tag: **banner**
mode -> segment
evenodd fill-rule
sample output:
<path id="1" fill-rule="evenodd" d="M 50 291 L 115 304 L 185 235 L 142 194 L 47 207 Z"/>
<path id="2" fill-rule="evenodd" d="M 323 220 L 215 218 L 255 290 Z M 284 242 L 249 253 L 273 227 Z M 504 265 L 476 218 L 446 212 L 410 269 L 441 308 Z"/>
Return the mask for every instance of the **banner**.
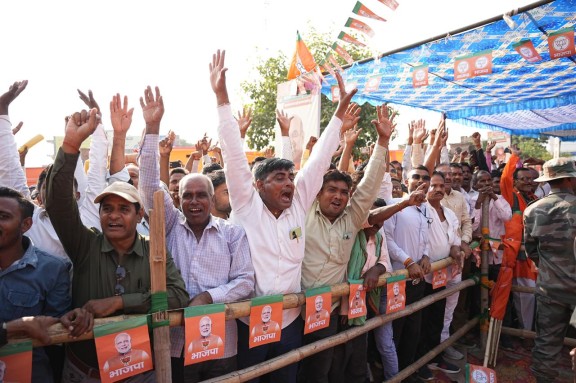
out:
<path id="1" fill-rule="evenodd" d="M 548 43 L 550 55 L 550 59 L 555 59 L 563 57 L 568 57 L 572 56 L 576 54 L 574 35 L 574 25 L 572 27 L 561 29 L 548 35 Z"/>
<path id="2" fill-rule="evenodd" d="M 381 82 L 382 76 L 383 75 L 373 75 L 369 77 L 368 77 L 365 84 L 364 89 L 364 93 L 368 93 L 377 91 L 379 88 Z"/>
<path id="3" fill-rule="evenodd" d="M 394 276 L 387 279 L 387 301 L 386 314 L 396 312 L 404 309 L 406 301 L 406 295 L 405 291 L 406 287 L 406 281 L 404 276 L 400 275 L 398 276 Z"/>
<path id="4" fill-rule="evenodd" d="M 100 375 L 102 382 L 114 382 L 128 378 L 153 369 L 153 362 L 151 356 L 151 351 L 147 320 L 147 316 L 142 316 L 119 322 L 111 323 L 96 327 L 93 329 L 99 365 Z"/>
<path id="5" fill-rule="evenodd" d="M 446 286 L 448 278 L 447 268 L 443 268 L 433 272 L 432 284 L 432 288 L 435 289 Z"/>
<path id="6" fill-rule="evenodd" d="M 332 48 L 337 54 L 345 60 L 348 64 L 352 64 L 354 61 L 351 56 L 344 48 L 340 47 L 337 43 L 333 43 Z"/>
<path id="7" fill-rule="evenodd" d="M 343 68 L 342 68 L 338 62 L 334 57 L 332 54 L 328 54 L 327 59 L 342 75 L 344 72 Z"/>
<path id="8" fill-rule="evenodd" d="M 367 314 L 366 301 L 366 291 L 363 286 L 363 280 L 349 280 L 350 287 L 349 300 L 349 304 L 348 319 L 350 319 L 364 316 Z"/>
<path id="9" fill-rule="evenodd" d="M 387 21 L 383 18 L 379 16 L 369 9 L 359 1 L 358 1 L 353 9 L 353 13 L 364 17 L 385 22 Z"/>
<path id="10" fill-rule="evenodd" d="M 377 0 L 379 1 L 383 4 L 387 6 L 393 10 L 396 10 L 399 4 L 398 3 L 396 0 Z"/>
<path id="11" fill-rule="evenodd" d="M 188 307 L 184 309 L 186 342 L 184 365 L 189 365 L 213 359 L 219 359 L 224 355 L 225 347 L 225 304 L 211 304 L 208 305 Z"/>
<path id="12" fill-rule="evenodd" d="M 465 380 L 466 383 L 497 383 L 497 379 L 495 371 L 489 368 L 470 364 L 466 364 L 465 371 L 466 375 Z"/>
<path id="13" fill-rule="evenodd" d="M 330 286 L 328 286 L 305 290 L 306 302 L 306 318 L 304 332 L 306 334 L 328 327 L 330 323 L 331 301 L 332 297 Z"/>
<path id="14" fill-rule="evenodd" d="M 350 35 L 344 32 L 340 32 L 340 33 L 337 38 L 348 43 L 350 43 L 356 45 L 360 47 L 364 47 L 367 46 Z"/>
<path id="15" fill-rule="evenodd" d="M 371 27 L 368 26 L 368 25 L 361 21 L 351 18 L 349 18 L 344 26 L 355 29 L 363 33 L 364 33 L 370 37 L 374 37 L 375 34 Z"/>
<path id="16" fill-rule="evenodd" d="M 412 79 L 413 87 L 415 88 L 425 86 L 429 85 L 428 84 L 428 66 L 426 65 L 422 65 L 420 66 L 414 67 L 412 73 Z"/>
<path id="17" fill-rule="evenodd" d="M 283 303 L 283 295 L 275 295 L 273 296 L 256 297 L 251 300 L 250 323 L 250 330 L 249 349 L 261 345 L 280 341 L 282 325 Z"/>
<path id="18" fill-rule="evenodd" d="M 522 40 L 517 43 L 512 44 L 512 47 L 527 61 L 531 63 L 537 62 L 542 60 L 542 58 L 536 50 L 531 40 L 527 39 L 526 40 Z"/>
<path id="19" fill-rule="evenodd" d="M 294 79 L 298 77 L 302 74 L 310 72 L 316 68 L 316 64 L 312 55 L 308 49 L 306 45 L 301 38 L 299 32 L 297 32 L 297 36 L 296 49 L 290 66 L 288 72 L 287 79 L 289 80 Z"/>
<path id="20" fill-rule="evenodd" d="M 492 73 L 492 50 L 487 50 L 485 51 L 479 52 L 472 55 L 463 56 L 455 59 L 454 68 L 454 80 L 460 80 Z"/>
<path id="21" fill-rule="evenodd" d="M 0 348 L 0 382 L 7 382 L 30 383 L 32 378 L 32 341 L 27 341 L 18 343 L 8 344 Z"/>

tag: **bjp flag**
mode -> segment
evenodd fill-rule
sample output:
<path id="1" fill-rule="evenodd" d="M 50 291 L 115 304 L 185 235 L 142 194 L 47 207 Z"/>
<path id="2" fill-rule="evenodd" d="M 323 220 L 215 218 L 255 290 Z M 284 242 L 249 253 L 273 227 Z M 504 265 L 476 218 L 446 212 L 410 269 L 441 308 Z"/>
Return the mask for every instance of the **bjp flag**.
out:
<path id="1" fill-rule="evenodd" d="M 296 50 L 293 57 L 290 67 L 288 71 L 287 79 L 289 80 L 294 79 L 298 77 L 303 74 L 313 71 L 317 66 L 313 57 L 301 37 L 298 31 L 297 36 Z"/>

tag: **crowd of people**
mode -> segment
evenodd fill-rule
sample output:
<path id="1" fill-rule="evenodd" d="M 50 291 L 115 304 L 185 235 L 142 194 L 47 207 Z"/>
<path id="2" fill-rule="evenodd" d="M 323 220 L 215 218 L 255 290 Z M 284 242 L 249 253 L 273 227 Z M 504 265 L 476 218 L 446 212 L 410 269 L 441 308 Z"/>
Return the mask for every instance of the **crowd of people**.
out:
<path id="1" fill-rule="evenodd" d="M 203 137 L 185 167 L 171 167 L 170 156 L 176 135 L 170 133 L 160 140 L 164 101 L 159 89 L 147 87 L 139 101 L 146 126 L 137 158 L 126 155 L 125 144 L 133 113 L 126 96 L 114 95 L 110 104 L 111 141 L 104 128 L 103 112 L 91 93 L 79 95 L 88 108 L 67 117 L 64 140 L 52 164 L 43 171 L 32 195 L 27 185 L 8 112 L 9 106 L 25 89 L 28 81 L 16 82 L 0 98 L 0 294 L 3 303 L 0 307 L 0 345 L 14 334 L 24 334 L 48 343 L 47 328 L 58 321 L 74 338 L 92 330 L 94 319 L 123 314 L 148 314 L 151 308 L 148 216 L 156 191 L 163 191 L 167 253 L 166 288 L 169 309 L 240 301 L 263 296 L 295 292 L 362 279 L 367 317 L 347 318 L 349 300 L 333 299 L 330 312 L 322 308 L 323 300 L 315 299 L 317 313 L 330 322 L 328 327 L 304 335 L 305 312 L 299 308 L 283 309 L 280 341 L 251 348 L 248 318 L 226 321 L 223 357 L 185 366 L 185 333 L 182 327 L 170 328 L 172 371 L 174 382 L 196 382 L 248 367 L 365 323 L 365 319 L 385 313 L 389 302 L 406 306 L 453 285 L 479 270 L 478 242 L 482 240 L 482 204 L 489 204 L 489 278 L 496 281 L 509 238 L 518 233 L 514 283 L 536 287 L 537 294 L 515 293 L 504 321 L 510 325 L 515 317 L 522 329 L 536 329 L 532 368 L 538 382 L 553 381 L 558 372 L 555 368 L 576 299 L 573 293 L 576 282 L 574 246 L 576 231 L 576 169 L 573 162 L 562 158 L 547 162 L 531 159 L 522 162 L 518 147 L 509 147 L 506 161 L 499 164 L 491 152 L 494 142 L 483 147 L 480 134 L 474 133 L 471 151 L 450 155 L 444 116 L 436 129 L 427 130 L 423 121 L 412 121 L 402 163 L 390 160 L 388 148 L 397 116 L 385 105 L 377 106 L 377 118 L 372 121 L 377 137 L 367 160 L 355 168 L 352 154 L 359 132 L 360 106 L 350 103 L 357 90 L 347 91 L 340 74 L 336 73 L 341 96 L 336 111 L 319 138 L 310 140 L 296 170 L 289 136 L 291 117 L 280 110 L 276 113 L 282 136 L 280 154 L 246 161 L 244 138 L 253 117 L 247 108 L 235 117 L 227 94 L 225 52 L 216 52 L 210 65 L 210 81 L 217 102 L 219 158 L 209 158 L 210 140 Z M 449 337 L 479 311 L 475 290 L 464 290 L 412 314 L 385 324 L 371 332 L 376 350 L 371 349 L 366 335 L 317 353 L 297 363 L 269 373 L 264 382 L 365 382 L 369 359 L 382 367 L 384 379 L 389 379 Z M 33 382 L 100 382 L 100 369 L 92 339 L 33 349 Z M 432 380 L 432 369 L 456 374 L 461 369 L 453 362 L 465 357 L 451 346 L 416 373 L 421 380 Z M 409 276 L 404 293 L 396 283 L 391 297 L 378 283 L 381 274 L 406 269 Z M 431 263 L 451 256 L 455 261 L 444 273 L 448 280 L 446 286 L 433 286 Z M 79 157 L 81 144 L 91 137 L 88 171 Z M 124 380 L 128 382 L 155 382 L 154 370 Z M 501 347 L 511 347 L 510 340 L 503 336 Z M 532 165 L 543 166 L 543 177 Z"/>

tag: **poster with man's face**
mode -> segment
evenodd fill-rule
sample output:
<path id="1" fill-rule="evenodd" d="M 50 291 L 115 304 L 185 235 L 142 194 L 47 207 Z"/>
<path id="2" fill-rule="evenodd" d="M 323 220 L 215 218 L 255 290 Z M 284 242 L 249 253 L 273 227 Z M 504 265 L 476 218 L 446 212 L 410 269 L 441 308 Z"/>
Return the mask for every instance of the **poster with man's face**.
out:
<path id="1" fill-rule="evenodd" d="M 330 287 L 319 287 L 321 288 L 310 289 L 305 292 L 306 298 L 305 325 L 304 334 L 307 334 L 328 327 L 330 323 L 331 301 L 331 294 Z"/>
<path id="2" fill-rule="evenodd" d="M 365 316 L 367 314 L 366 301 L 365 303 L 366 295 L 366 291 L 363 286 L 362 281 L 350 281 L 349 307 L 348 316 L 349 319 Z"/>
<path id="3" fill-rule="evenodd" d="M 112 323 L 94 328 L 94 334 L 100 372 L 101 381 L 105 383 L 110 382 L 114 382 L 131 377 L 153 369 L 153 363 L 147 322 L 147 318 L 145 316 L 131 319 L 125 321 Z"/>
<path id="4" fill-rule="evenodd" d="M 186 335 L 185 360 L 184 364 L 187 365 L 193 364 L 208 360 L 222 358 L 225 350 L 225 304 L 214 304 L 212 305 L 189 307 L 185 309 L 185 331 Z"/>
<path id="5" fill-rule="evenodd" d="M 0 382 L 10 383 L 14 382 L 23 383 L 30 383 L 32 378 L 32 342 L 29 341 L 25 342 L 6 345 L 0 349 Z"/>
<path id="6" fill-rule="evenodd" d="M 250 333 L 249 342 L 249 349 L 261 345 L 280 341 L 282 326 L 282 318 L 283 306 L 282 295 L 276 295 L 274 296 L 269 296 L 253 298 L 251 308 L 249 329 Z"/>
<path id="7" fill-rule="evenodd" d="M 387 279 L 387 303 L 386 312 L 387 314 L 399 311 L 404 309 L 406 297 L 405 292 L 405 288 L 406 282 L 404 276 L 395 276 Z"/>

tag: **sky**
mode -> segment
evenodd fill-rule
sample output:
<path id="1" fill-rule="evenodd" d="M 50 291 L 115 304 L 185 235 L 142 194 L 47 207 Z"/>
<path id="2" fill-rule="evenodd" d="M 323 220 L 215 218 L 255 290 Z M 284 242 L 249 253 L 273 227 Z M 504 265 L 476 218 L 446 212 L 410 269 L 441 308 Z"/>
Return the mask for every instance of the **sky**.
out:
<path id="1" fill-rule="evenodd" d="M 28 87 L 10 107 L 10 117 L 13 124 L 23 121 L 25 125 L 16 137 L 19 146 L 40 132 L 47 139 L 63 134 L 65 116 L 85 107 L 75 89 L 92 90 L 103 112 L 103 121 L 109 127 L 109 102 L 114 94 L 127 95 L 135 111 L 130 135 L 139 135 L 144 125 L 139 100 L 146 86 L 159 86 L 165 102 L 165 112 L 161 128 L 161 135 L 171 129 L 190 142 L 198 140 L 204 133 L 216 138 L 217 119 L 215 98 L 209 84 L 208 65 L 216 49 L 226 49 L 228 87 L 233 108 L 238 110 L 251 101 L 241 92 L 240 83 L 255 76 L 253 69 L 258 58 L 276 55 L 280 52 L 291 58 L 294 53 L 297 29 L 305 40 L 312 24 L 319 33 L 330 33 L 333 43 L 340 31 L 351 32 L 344 26 L 357 0 L 326 1 L 322 0 L 223 0 L 197 1 L 103 0 L 96 2 L 80 0 L 55 0 L 50 2 L 35 0 L 13 0 L 2 3 L 3 20 L 0 26 L 4 56 L 0 72 L 0 92 L 5 92 L 14 81 L 28 79 Z M 365 41 L 376 54 L 381 53 L 451 31 L 534 2 L 530 0 L 486 0 L 479 2 L 456 0 L 398 0 L 399 6 L 394 12 L 377 0 L 362 0 L 363 4 L 388 21 L 384 22 L 363 19 L 377 32 L 373 38 Z M 51 162 L 53 145 L 43 142 L 29 150 L 27 166 L 42 166 Z M 435 113 L 406 108 L 400 110 L 399 127 L 405 127 L 411 119 L 425 118 L 429 126 L 436 126 L 439 116 Z M 450 125 L 450 142 L 459 141 L 460 136 L 471 135 L 471 129 Z M 406 129 L 401 129 L 398 141 L 404 144 Z"/>

